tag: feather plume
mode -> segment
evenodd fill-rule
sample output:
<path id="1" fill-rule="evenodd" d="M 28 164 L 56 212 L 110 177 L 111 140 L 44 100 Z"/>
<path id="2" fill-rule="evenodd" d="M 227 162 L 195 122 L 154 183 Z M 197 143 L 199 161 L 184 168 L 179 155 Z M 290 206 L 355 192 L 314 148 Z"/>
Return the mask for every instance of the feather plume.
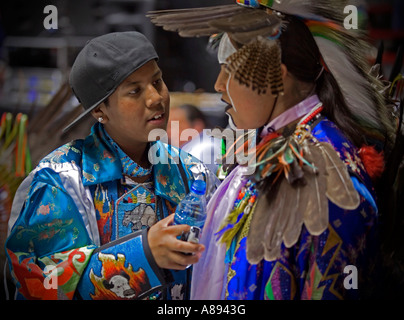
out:
<path id="1" fill-rule="evenodd" d="M 285 230 L 289 221 L 291 213 L 291 207 L 295 198 L 293 190 L 286 179 L 281 179 L 279 187 L 278 196 L 271 201 L 270 205 L 267 209 L 267 214 L 271 214 L 266 227 L 263 240 L 264 240 L 264 256 L 265 260 L 270 261 L 277 259 L 280 255 L 280 250 Z"/>
<path id="2" fill-rule="evenodd" d="M 295 174 L 296 179 L 292 180 L 282 177 L 267 190 L 268 185 L 261 187 L 266 192 L 259 199 L 253 215 L 247 240 L 247 258 L 250 263 L 257 263 L 263 258 L 268 261 L 273 261 L 279 257 L 282 240 L 286 247 L 291 247 L 296 243 L 300 235 L 303 222 L 311 234 L 319 235 L 328 227 L 328 200 L 324 191 L 326 187 L 326 170 L 321 150 L 311 142 L 303 141 L 305 164 L 303 168 L 304 178 L 299 174 Z M 298 159 L 287 156 L 291 175 L 293 164 L 297 164 Z M 283 157 L 288 153 L 286 150 Z"/>
<path id="3" fill-rule="evenodd" d="M 153 23 L 159 26 L 163 26 L 166 30 L 182 32 L 199 29 L 203 31 L 196 36 L 207 36 L 212 34 L 207 34 L 209 25 L 213 30 L 218 29 L 224 32 L 230 32 L 235 33 L 256 31 L 261 29 L 268 32 L 265 28 L 270 26 L 274 26 L 274 30 L 279 27 L 280 19 L 277 15 L 267 14 L 265 10 L 254 9 L 234 4 L 226 5 L 197 8 L 166 10 L 150 11 L 146 16 L 150 18 Z M 346 5 L 346 1 L 338 1 L 322 0 L 316 1 L 286 0 L 273 2 L 270 8 L 283 13 L 300 16 L 306 19 L 323 20 L 325 18 L 334 21 L 342 22 L 343 18 L 343 9 Z M 264 36 L 261 32 L 259 35 Z"/>
<path id="4" fill-rule="evenodd" d="M 182 37 L 198 37 L 211 34 L 220 32 L 220 30 L 208 26 L 206 27 L 201 27 L 193 29 L 181 30 L 178 34 Z"/>
<path id="5" fill-rule="evenodd" d="M 332 146 L 329 143 L 321 142 L 318 145 L 323 155 L 324 162 L 326 167 L 326 171 L 328 176 L 327 179 L 326 195 L 331 201 L 340 207 L 349 210 L 355 209 L 359 206 L 360 200 L 359 194 L 354 187 L 350 177 L 346 165 L 342 161 Z"/>
<path id="6" fill-rule="evenodd" d="M 318 235 L 325 231 L 328 225 L 328 200 L 324 191 L 327 185 L 326 172 L 325 164 L 323 160 L 322 152 L 314 144 L 304 141 L 303 144 L 304 156 L 307 161 L 315 165 L 315 168 L 308 166 L 303 167 L 305 174 L 306 185 L 305 188 L 310 189 L 305 193 L 307 204 L 303 216 L 304 223 L 311 235 Z"/>
<path id="7" fill-rule="evenodd" d="M 247 241 L 247 260 L 254 265 L 262 259 L 273 261 L 279 257 L 282 241 L 286 247 L 291 247 L 298 241 L 303 223 L 311 235 L 319 235 L 327 229 L 329 222 L 328 208 L 330 200 L 342 208 L 349 210 L 357 208 L 360 200 L 359 195 L 352 183 L 346 167 L 330 144 L 318 141 L 311 135 L 310 131 L 300 131 L 302 138 L 296 141 L 293 136 L 288 138 L 278 137 L 266 142 L 274 148 L 259 144 L 257 157 L 259 161 L 256 165 L 261 173 L 255 175 L 261 194 L 252 216 Z M 299 126 L 296 130 L 302 130 Z"/>
<path id="8" fill-rule="evenodd" d="M 281 23 L 281 19 L 274 15 L 270 15 L 262 10 L 247 9 L 240 14 L 232 16 L 211 21 L 208 24 L 219 29 L 225 32 L 244 32 L 256 30 L 260 30 L 266 28 L 270 26 L 273 28 L 279 27 Z M 240 19 L 242 19 L 242 23 L 240 23 Z"/>
<path id="9" fill-rule="evenodd" d="M 296 184 L 291 187 L 290 198 L 288 201 L 290 201 L 290 209 L 289 219 L 283 235 L 283 240 L 285 247 L 289 248 L 296 244 L 299 238 L 301 233 L 301 229 L 303 225 L 303 215 L 306 209 L 308 196 L 307 193 L 312 191 L 307 187 L 306 179 L 301 179 L 297 186 Z"/>
<path id="10" fill-rule="evenodd" d="M 225 5 L 205 7 L 181 9 L 163 10 L 149 11 L 146 16 L 150 18 L 153 23 L 166 23 L 182 21 L 192 22 L 195 21 L 207 21 L 216 19 L 219 17 L 224 17 L 229 16 L 235 13 L 243 12 L 246 9 L 234 4 L 230 5 Z"/>
<path id="11" fill-rule="evenodd" d="M 199 8 L 186 9 L 170 10 L 150 11 L 146 16 L 150 18 L 152 22 L 158 26 L 162 26 L 165 30 L 172 31 L 177 31 L 182 37 L 193 36 L 209 36 L 215 33 L 222 32 L 221 30 L 209 24 L 214 21 L 239 15 L 251 10 L 235 5 L 228 5 Z"/>
<path id="12" fill-rule="evenodd" d="M 182 37 L 188 37 L 209 36 L 216 33 L 227 32 L 231 35 L 233 39 L 243 44 L 247 43 L 259 36 L 267 37 L 275 33 L 282 25 L 282 20 L 275 15 L 268 15 L 265 10 L 257 10 L 244 7 L 234 4 L 235 5 L 213 6 L 213 7 L 171 10 L 151 11 L 147 15 L 156 26 L 161 26 L 168 31 L 177 31 Z"/>
<path id="13" fill-rule="evenodd" d="M 377 150 L 372 146 L 363 145 L 360 149 L 359 151 L 359 155 L 364 165 L 366 170 L 372 180 L 373 179 L 380 178 L 382 175 L 385 168 L 384 157 L 383 152 L 377 152 Z"/>
<path id="14" fill-rule="evenodd" d="M 377 100 L 382 98 L 378 97 L 376 91 L 371 87 L 370 78 L 364 77 L 364 73 L 358 71 L 359 61 L 353 62 L 351 58 L 344 52 L 344 48 L 338 44 L 322 37 L 314 37 L 328 69 L 334 77 L 343 94 L 345 100 L 348 107 L 357 121 L 370 128 L 375 128 L 383 132 L 383 118 L 375 105 L 383 104 Z M 353 50 L 349 52 L 359 52 Z M 347 40 L 345 38 L 345 46 Z"/>

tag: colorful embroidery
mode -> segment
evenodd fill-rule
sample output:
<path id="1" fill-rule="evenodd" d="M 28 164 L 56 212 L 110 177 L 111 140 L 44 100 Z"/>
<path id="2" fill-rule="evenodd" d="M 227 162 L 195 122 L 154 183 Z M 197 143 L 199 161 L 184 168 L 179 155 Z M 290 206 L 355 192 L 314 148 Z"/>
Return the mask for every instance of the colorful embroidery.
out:
<path id="1" fill-rule="evenodd" d="M 226 299 L 341 299 L 348 295 L 355 298 L 358 292 L 347 292 L 343 286 L 344 275 L 343 270 L 347 264 L 360 264 L 363 258 L 362 254 L 367 250 L 373 250 L 368 246 L 369 233 L 375 222 L 376 215 L 369 203 L 362 198 L 360 205 L 356 210 L 344 210 L 329 201 L 329 224 L 327 230 L 318 236 L 311 236 L 304 225 L 297 244 L 289 249 L 281 244 L 281 257 L 274 261 L 262 261 L 256 265 L 249 264 L 246 258 L 246 241 L 248 232 L 243 231 L 239 237 L 235 236 L 225 259 L 229 262 L 228 276 L 226 288 Z M 318 140 L 331 143 L 338 152 L 341 158 L 366 183 L 370 183 L 360 160 L 356 155 L 357 150 L 348 142 L 343 137 L 335 125 L 325 118 L 312 130 Z M 241 201 L 245 187 L 240 193 L 233 209 L 241 208 Z M 230 226 L 229 217 L 219 230 L 226 231 L 226 226 Z M 362 270 L 366 268 L 366 264 L 361 264 Z M 248 226 L 248 222 L 245 222 L 244 229 Z M 238 243 L 233 243 L 236 238 Z"/>
<path id="2" fill-rule="evenodd" d="M 101 276 L 96 276 L 92 268 L 90 272 L 90 277 L 91 281 L 94 286 L 94 294 L 90 294 L 91 298 L 95 300 L 100 300 L 111 299 L 120 300 L 133 299 L 143 292 L 147 291 L 151 288 L 148 277 L 142 267 L 135 271 L 130 263 L 125 268 L 126 259 L 125 255 L 118 253 L 116 257 L 111 254 L 98 253 L 98 258 L 102 264 Z"/>
<path id="3" fill-rule="evenodd" d="M 117 223 L 116 221 L 117 238 L 124 236 L 136 231 L 153 226 L 157 221 L 157 215 L 155 201 L 155 196 L 152 190 L 153 183 L 149 182 L 149 183 L 130 185 L 132 186 L 123 185 L 124 195 L 117 200 L 116 207 Z"/>
<path id="4" fill-rule="evenodd" d="M 154 293 L 150 298 L 170 298 L 170 290 L 163 290 L 163 294 L 156 291 L 166 284 L 158 268 L 149 264 L 149 252 L 145 253 L 143 242 L 144 232 L 132 238 L 124 249 L 120 250 L 120 243 L 109 246 L 105 256 L 100 256 L 106 263 L 103 270 L 98 255 L 91 254 L 95 248 L 138 230 L 152 226 L 157 220 L 157 212 L 159 218 L 163 218 L 174 211 L 175 206 L 185 194 L 185 188 L 177 166 L 158 164 L 153 167 L 153 175 L 145 184 L 137 184 L 122 175 L 122 167 L 130 164 L 122 164 L 113 147 L 109 144 L 98 123 L 92 128 L 92 132 L 85 140 L 77 140 L 59 148 L 42 160 L 26 186 L 17 192 L 17 196 L 21 200 L 20 217 L 16 222 L 7 240 L 6 246 L 8 259 L 17 288 L 17 299 L 72 299 L 76 293 L 84 299 L 97 298 L 105 294 L 110 297 L 131 298 L 147 292 L 151 284 Z M 183 284 L 187 282 L 186 272 L 175 272 L 175 284 Z M 172 292 L 173 297 L 184 297 L 189 295 L 177 286 Z M 178 152 L 159 142 L 155 142 L 161 150 L 178 155 Z M 57 283 L 52 281 L 53 277 L 57 278 L 58 287 L 52 288 Z M 93 284 L 90 280 L 89 273 L 93 271 Z M 127 254 L 128 258 L 121 256 L 120 252 Z M 171 197 L 171 192 L 175 192 L 175 198 Z M 184 167 L 186 174 L 191 171 Z M 157 207 L 157 199 L 162 203 Z M 44 287 L 46 280 L 50 286 Z M 186 178 L 192 180 L 192 174 Z M 130 257 L 130 264 L 125 262 Z M 98 291 L 93 290 L 96 284 Z M 94 204 L 94 209 L 89 207 Z"/>
<path id="5" fill-rule="evenodd" d="M 84 247 L 55 254 L 49 257 L 44 257 L 39 260 L 41 265 L 44 265 L 45 269 L 51 270 L 49 274 L 46 274 L 35 261 L 33 257 L 26 256 L 24 253 L 17 253 L 7 250 L 17 278 L 20 284 L 19 293 L 27 299 L 56 300 L 59 299 L 72 299 L 75 291 L 76 285 L 81 276 L 94 247 Z"/>
<path id="6" fill-rule="evenodd" d="M 106 186 L 99 184 L 96 189 L 94 193 L 94 205 L 96 214 L 98 229 L 100 234 L 101 244 L 107 243 L 111 241 L 113 226 L 114 201 L 108 194 L 108 190 Z"/>
<path id="7" fill-rule="evenodd" d="M 127 155 L 125 153 L 118 145 L 108 134 L 104 129 L 102 125 L 100 127 L 103 133 L 107 138 L 110 144 L 114 147 L 117 152 L 118 156 L 120 159 L 122 166 L 122 173 L 123 175 L 127 175 L 131 177 L 141 177 L 150 175 L 152 171 L 152 165 L 151 167 L 147 169 L 143 168 L 135 162 Z"/>

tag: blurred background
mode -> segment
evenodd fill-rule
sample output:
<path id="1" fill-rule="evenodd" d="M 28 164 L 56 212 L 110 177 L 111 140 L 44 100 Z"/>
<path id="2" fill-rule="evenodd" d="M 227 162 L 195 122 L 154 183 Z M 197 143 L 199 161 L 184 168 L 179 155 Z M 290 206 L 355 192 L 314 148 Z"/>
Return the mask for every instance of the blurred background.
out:
<path id="1" fill-rule="evenodd" d="M 77 1 L 55 0 L 37 0 L 33 1 L 15 0 L 13 1 L 3 1 L 0 5 L 0 40 L 2 51 L 0 55 L 3 85 L 0 95 L 0 109 L 5 110 L 31 112 L 34 107 L 38 109 L 47 104 L 65 80 L 77 54 L 86 42 L 93 37 L 110 32 L 136 30 L 145 34 L 154 44 L 160 56 L 159 64 L 163 71 L 165 81 L 171 92 L 213 92 L 213 85 L 219 68 L 215 54 L 206 52 L 207 39 L 182 39 L 175 33 L 165 31 L 161 28 L 155 28 L 145 16 L 146 12 L 152 10 L 211 5 L 228 4 L 234 0 L 213 0 L 205 1 L 173 0 L 87 0 Z M 43 25 L 43 20 L 48 15 L 43 12 L 45 5 L 54 5 L 58 10 L 58 30 L 46 30 Z"/>
<path id="2" fill-rule="evenodd" d="M 165 82 L 171 92 L 201 93 L 213 93 L 215 80 L 219 70 L 215 53 L 206 50 L 207 38 L 181 38 L 175 33 L 154 27 L 145 16 L 146 11 L 153 10 L 226 4 L 233 3 L 234 0 L 89 0 L 76 1 L 56 0 L 38 0 L 32 1 L 22 0 L 4 1 L 0 5 L 0 112 L 9 111 L 15 114 L 19 112 L 26 113 L 30 119 L 49 103 L 67 79 L 70 67 L 79 51 L 89 39 L 108 32 L 134 30 L 144 33 L 154 44 L 160 56 L 159 64 L 163 72 Z M 360 22 L 368 31 L 370 37 L 376 49 L 383 40 L 385 51 L 383 59 L 383 73 L 388 74 L 392 67 L 398 47 L 404 40 L 404 0 L 353 0 L 360 13 Z M 46 16 L 43 9 L 48 5 L 54 5 L 58 11 L 58 30 L 45 30 L 43 23 Z M 66 101 L 62 111 L 68 112 L 78 104 L 73 97 Z M 369 58 L 374 57 L 377 53 L 369 52 Z"/>
<path id="3" fill-rule="evenodd" d="M 146 12 L 153 10 L 196 7 L 234 3 L 234 0 L 84 0 L 78 1 L 56 0 L 2 0 L 0 4 L 0 154 L 0 264 L 2 272 L 4 261 L 4 244 L 7 222 L 13 194 L 21 181 L 43 156 L 69 140 L 86 136 L 93 121 L 90 116 L 68 134 L 62 135 L 62 128 L 83 111 L 67 85 L 69 70 L 77 54 L 89 39 L 109 32 L 135 30 L 142 32 L 153 42 L 160 57 L 159 65 L 163 72 L 164 79 L 172 95 L 172 108 L 177 108 L 185 104 L 191 104 L 203 113 L 206 128 L 227 126 L 227 118 L 223 112 L 224 105 L 220 100 L 220 96 L 214 92 L 214 85 L 219 69 L 215 52 L 207 50 L 208 38 L 181 38 L 175 33 L 154 27 L 145 16 Z M 375 61 L 379 47 L 383 43 L 382 73 L 387 79 L 393 68 L 399 46 L 404 43 L 404 0 L 352 0 L 359 10 L 359 22 L 366 31 L 375 48 L 369 54 L 369 61 Z M 48 5 L 54 5 L 58 11 L 58 30 L 45 30 L 43 23 L 47 15 L 43 9 Z M 0 287 L 0 300 L 5 294 Z"/>
<path id="4" fill-rule="evenodd" d="M 79 51 L 88 40 L 99 35 L 115 31 L 137 30 L 145 34 L 154 44 L 160 56 L 159 64 L 163 72 L 165 81 L 170 91 L 192 93 L 198 92 L 213 93 L 216 76 L 219 70 L 215 53 L 206 50 L 207 38 L 181 38 L 175 33 L 154 27 L 145 16 L 146 11 L 153 10 L 226 4 L 234 3 L 234 0 L 87 0 L 76 1 L 56 0 L 38 0 L 32 1 L 22 0 L 4 1 L 0 5 L 0 112 L 10 111 L 14 114 L 21 112 L 26 113 L 30 119 L 49 103 L 67 79 L 70 67 Z M 351 0 L 360 11 L 360 24 L 366 28 L 376 49 L 383 40 L 385 51 L 383 58 L 383 73 L 388 75 L 392 67 L 398 47 L 404 40 L 404 0 Z M 45 30 L 43 23 L 46 16 L 43 9 L 48 5 L 54 5 L 58 11 L 58 30 Z M 78 104 L 73 97 L 66 101 L 62 111 L 68 112 Z M 375 57 L 377 52 L 369 52 L 369 58 Z"/>

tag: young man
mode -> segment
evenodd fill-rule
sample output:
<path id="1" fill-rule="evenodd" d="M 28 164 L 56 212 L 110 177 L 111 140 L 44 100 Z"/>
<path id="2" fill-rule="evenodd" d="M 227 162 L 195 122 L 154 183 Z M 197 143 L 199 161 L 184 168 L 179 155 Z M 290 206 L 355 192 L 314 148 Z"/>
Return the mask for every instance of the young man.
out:
<path id="1" fill-rule="evenodd" d="M 20 186 L 15 198 L 9 225 L 11 229 L 6 245 L 9 266 L 17 288 L 16 299 L 184 299 L 188 297 L 190 275 L 187 266 L 198 261 L 205 246 L 178 240 L 177 236 L 190 229 L 187 225 L 172 225 L 174 208 L 186 194 L 197 175 L 203 175 L 211 187 L 210 179 L 215 179 L 203 166 L 190 156 L 160 142 L 149 142 L 149 134 L 155 129 L 166 129 L 169 113 L 169 93 L 157 63 L 158 57 L 151 43 L 139 32 L 123 32 L 104 35 L 91 40 L 79 54 L 71 70 L 70 83 L 75 94 L 86 110 L 79 118 L 91 113 L 98 121 L 87 138 L 70 142 L 46 156 Z M 80 119 L 76 119 L 66 130 L 71 127 Z M 164 154 L 167 161 L 159 161 Z"/>

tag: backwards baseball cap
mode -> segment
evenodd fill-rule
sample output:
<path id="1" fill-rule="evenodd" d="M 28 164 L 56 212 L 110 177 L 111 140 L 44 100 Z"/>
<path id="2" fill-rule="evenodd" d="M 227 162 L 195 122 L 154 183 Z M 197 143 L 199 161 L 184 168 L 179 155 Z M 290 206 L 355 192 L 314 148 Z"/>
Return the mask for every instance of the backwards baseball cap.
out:
<path id="1" fill-rule="evenodd" d="M 68 131 L 84 117 L 88 114 L 113 93 L 116 89 L 128 76 L 148 62 L 155 59 L 157 60 L 158 56 L 153 46 L 147 38 L 141 33 L 134 31 L 122 32 L 111 33 L 94 38 L 88 42 L 78 55 L 73 65 L 70 73 L 69 82 L 72 89 L 85 111 L 66 127 L 64 128 L 63 132 Z"/>

